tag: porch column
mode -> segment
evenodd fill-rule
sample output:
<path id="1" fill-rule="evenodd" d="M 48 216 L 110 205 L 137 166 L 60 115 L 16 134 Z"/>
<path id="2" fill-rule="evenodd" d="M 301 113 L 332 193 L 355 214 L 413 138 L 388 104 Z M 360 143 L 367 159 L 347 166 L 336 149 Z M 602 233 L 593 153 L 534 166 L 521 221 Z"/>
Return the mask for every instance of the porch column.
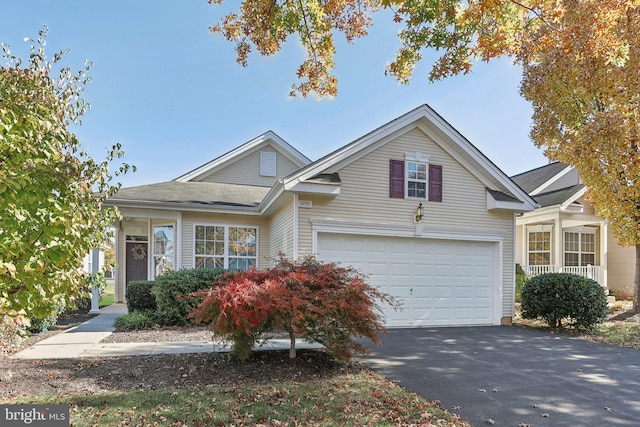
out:
<path id="1" fill-rule="evenodd" d="M 94 287 L 91 292 L 92 294 L 90 314 L 95 314 L 99 313 L 99 293 L 100 291 L 98 287 Z M 91 274 L 94 275 L 99 271 L 99 249 L 95 248 L 92 252 L 92 263 Z"/>
<path id="2" fill-rule="evenodd" d="M 600 224 L 600 270 L 601 270 L 599 279 L 601 286 L 608 287 L 608 223 L 603 221 Z"/>
<path id="3" fill-rule="evenodd" d="M 562 221 L 560 213 L 558 213 L 554 231 L 553 244 L 554 251 L 553 256 L 554 268 L 554 272 L 559 272 L 563 265 L 563 255 L 562 226 Z"/>

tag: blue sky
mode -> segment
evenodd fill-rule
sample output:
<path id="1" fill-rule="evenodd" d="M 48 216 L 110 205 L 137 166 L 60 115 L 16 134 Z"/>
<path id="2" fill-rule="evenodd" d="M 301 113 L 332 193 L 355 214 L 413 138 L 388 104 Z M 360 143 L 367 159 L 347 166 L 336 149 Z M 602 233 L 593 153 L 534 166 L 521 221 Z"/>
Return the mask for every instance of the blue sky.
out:
<path id="1" fill-rule="evenodd" d="M 384 77 L 384 69 L 398 47 L 397 34 L 399 27 L 381 14 L 368 36 L 348 45 L 339 34 L 335 73 L 339 79 L 339 95 L 334 99 L 290 98 L 288 92 L 295 79 L 295 71 L 303 59 L 303 52 L 294 37 L 276 56 L 266 58 L 252 53 L 247 69 L 235 63 L 234 46 L 221 37 L 210 34 L 207 28 L 239 3 L 229 2 L 221 6 L 209 5 L 206 0 L 67 0 L 55 2 L 48 0 L 22 0 L 4 3 L 0 41 L 9 44 L 13 53 L 25 57 L 28 45 L 22 40 L 26 37 L 35 38 L 43 24 L 48 25 L 47 49 L 49 54 L 61 49 L 72 49 L 64 64 L 78 70 L 87 58 L 95 63 L 85 97 L 92 107 L 76 132 L 86 149 L 96 158 L 104 158 L 105 148 L 117 142 L 122 143 L 128 163 L 137 165 L 138 171 L 119 180 L 126 186 L 171 180 L 269 130 L 273 131 L 313 160 L 321 157 L 424 103 L 432 107 L 507 174 L 511 175 L 546 164 L 547 160 L 529 139 L 531 108 L 518 94 L 520 71 L 506 60 L 478 65 L 470 75 L 456 77 L 432 84 L 428 83 L 429 56 L 418 68 L 410 85 L 399 85 L 393 77 Z"/>

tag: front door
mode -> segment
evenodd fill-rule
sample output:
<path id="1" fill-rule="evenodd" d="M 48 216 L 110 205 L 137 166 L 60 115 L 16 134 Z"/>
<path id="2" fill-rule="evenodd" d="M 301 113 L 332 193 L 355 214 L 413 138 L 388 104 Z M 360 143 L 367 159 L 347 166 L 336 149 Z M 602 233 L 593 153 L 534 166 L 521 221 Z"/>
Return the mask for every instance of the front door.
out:
<path id="1" fill-rule="evenodd" d="M 126 281 L 127 285 L 131 281 L 143 281 L 147 280 L 148 252 L 148 246 L 146 242 L 126 242 Z"/>

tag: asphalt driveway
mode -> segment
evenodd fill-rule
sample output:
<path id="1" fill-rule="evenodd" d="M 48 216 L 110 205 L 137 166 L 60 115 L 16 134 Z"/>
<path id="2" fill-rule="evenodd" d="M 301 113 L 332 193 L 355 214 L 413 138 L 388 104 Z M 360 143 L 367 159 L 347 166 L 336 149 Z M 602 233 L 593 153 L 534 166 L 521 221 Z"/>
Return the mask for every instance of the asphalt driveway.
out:
<path id="1" fill-rule="evenodd" d="M 514 327 L 456 327 L 451 328 L 391 329 L 383 347 L 373 346 L 371 355 L 364 359 L 367 364 L 381 374 L 429 400 L 439 400 L 442 406 L 476 426 L 494 425 L 505 426 L 529 425 L 533 427 L 544 426 L 640 426 L 640 351 L 586 341 L 559 335 Z"/>

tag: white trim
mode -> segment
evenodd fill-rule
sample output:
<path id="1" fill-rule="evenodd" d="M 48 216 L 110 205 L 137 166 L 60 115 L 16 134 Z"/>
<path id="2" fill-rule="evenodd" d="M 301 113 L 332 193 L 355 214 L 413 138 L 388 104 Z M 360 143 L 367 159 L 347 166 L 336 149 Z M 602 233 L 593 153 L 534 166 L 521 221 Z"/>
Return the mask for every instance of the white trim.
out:
<path id="1" fill-rule="evenodd" d="M 155 227 L 166 227 L 170 226 L 173 227 L 173 243 L 174 247 L 173 254 L 174 258 L 172 263 L 174 272 L 177 268 L 177 237 L 178 233 L 176 221 L 160 221 L 156 223 L 152 223 L 151 227 L 152 227 L 151 233 L 150 244 L 150 253 L 152 269 L 152 280 L 155 280 L 157 276 L 155 274 L 155 257 L 156 253 L 155 248 Z"/>
<path id="2" fill-rule="evenodd" d="M 418 152 L 405 152 L 405 161 L 408 161 L 422 163 L 429 163 L 429 156 L 422 154 L 424 153 Z"/>
<path id="3" fill-rule="evenodd" d="M 256 231 L 256 246 L 255 265 L 257 268 L 259 264 L 260 240 L 260 227 L 256 225 L 251 225 L 220 222 L 210 221 L 197 221 L 192 224 L 193 229 L 192 250 L 193 257 L 192 268 L 196 268 L 196 258 L 198 254 L 196 254 L 196 226 L 215 227 L 225 227 L 223 264 L 223 268 L 228 268 L 229 252 L 229 228 L 254 228 Z M 214 257 L 212 256 L 204 255 L 207 257 Z M 245 257 L 249 259 L 254 257 Z"/>
<path id="4" fill-rule="evenodd" d="M 347 220 L 329 220 L 321 218 L 311 218 L 312 228 L 312 253 L 317 255 L 317 243 L 318 233 L 356 234 L 382 236 L 409 237 L 432 239 L 451 240 L 497 242 L 503 242 L 508 232 L 503 230 L 484 230 L 478 231 L 477 229 L 454 227 L 456 228 L 426 226 L 418 227 L 414 224 L 382 223 L 362 222 Z"/>
<path id="5" fill-rule="evenodd" d="M 293 220 L 293 252 L 292 256 L 294 260 L 297 260 L 299 256 L 299 215 L 298 198 L 298 194 L 294 194 L 293 209 L 294 209 Z"/>
<path id="6" fill-rule="evenodd" d="M 531 196 L 542 193 L 543 191 L 544 190 L 557 181 L 573 169 L 575 169 L 571 166 L 567 166 L 566 168 L 561 171 L 545 182 L 540 186 L 529 193 Z"/>
<path id="7" fill-rule="evenodd" d="M 560 209 L 563 210 L 567 210 L 577 199 L 581 197 L 586 193 L 587 189 L 587 187 L 583 187 L 583 188 L 579 190 L 573 195 L 560 205 Z"/>
<path id="8" fill-rule="evenodd" d="M 420 153 L 416 152 L 414 156 L 420 158 L 420 160 L 412 160 L 408 159 L 405 153 L 404 170 L 404 191 L 405 199 L 409 200 L 413 200 L 428 201 L 429 191 L 429 162 L 422 160 L 424 158 Z M 413 179 L 409 179 L 409 164 L 411 163 L 417 165 L 425 165 L 425 180 Z M 409 181 L 420 184 L 422 182 L 425 186 L 424 193 L 425 193 L 424 197 L 409 196 Z"/>
<path id="9" fill-rule="evenodd" d="M 527 234 L 530 232 L 551 232 L 553 228 L 553 224 L 537 224 L 535 225 L 525 225 L 525 228 L 527 232 Z"/>
<path id="10" fill-rule="evenodd" d="M 177 270 L 182 268 L 182 247 L 183 239 L 182 235 L 183 219 L 183 214 L 184 213 L 180 212 L 179 217 L 176 222 L 177 226 L 176 235 L 176 262 L 175 266 Z"/>
<path id="11" fill-rule="evenodd" d="M 525 206 L 524 202 L 518 201 L 500 201 L 496 200 L 490 192 L 486 189 L 486 207 L 487 211 L 496 210 L 507 210 L 519 212 L 523 211 Z"/>
<path id="12" fill-rule="evenodd" d="M 341 191 L 341 188 L 339 184 L 317 183 L 303 182 L 299 182 L 294 184 L 285 185 L 285 189 L 289 191 L 303 193 L 309 193 L 325 195 L 339 195 Z"/>

